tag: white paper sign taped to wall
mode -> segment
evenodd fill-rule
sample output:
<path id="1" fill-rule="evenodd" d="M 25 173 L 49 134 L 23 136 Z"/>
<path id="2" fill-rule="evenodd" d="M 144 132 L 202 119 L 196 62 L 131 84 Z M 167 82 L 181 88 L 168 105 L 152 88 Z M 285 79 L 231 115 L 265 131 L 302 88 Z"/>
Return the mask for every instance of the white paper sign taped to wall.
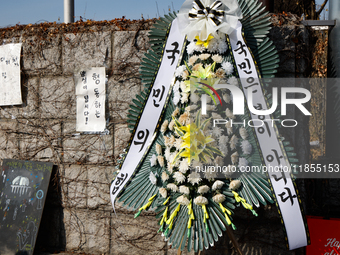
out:
<path id="1" fill-rule="evenodd" d="M 20 64 L 21 42 L 16 44 L 9 44 L 0 46 L 0 106 L 13 105 L 18 105 L 22 104 L 21 85 Z"/>
<path id="2" fill-rule="evenodd" d="M 87 132 L 100 132 L 104 131 L 106 125 L 105 116 L 105 99 L 106 95 L 105 84 L 105 67 L 97 67 L 93 68 L 81 70 L 75 74 L 76 91 L 77 101 L 77 116 L 76 131 Z"/>

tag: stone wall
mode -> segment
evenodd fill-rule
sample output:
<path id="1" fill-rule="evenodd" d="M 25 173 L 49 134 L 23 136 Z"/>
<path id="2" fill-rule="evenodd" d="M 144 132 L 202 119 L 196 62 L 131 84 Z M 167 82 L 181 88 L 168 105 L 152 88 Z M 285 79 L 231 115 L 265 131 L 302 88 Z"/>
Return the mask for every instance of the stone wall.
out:
<path id="1" fill-rule="evenodd" d="M 125 146 L 129 135 L 126 123 L 127 108 L 135 94 L 139 93 L 142 87 L 138 73 L 140 61 L 149 46 L 147 32 L 153 20 L 131 22 L 124 20 L 115 20 L 107 22 L 78 22 L 70 25 L 60 24 L 47 24 L 20 26 L 0 30 L 0 44 L 22 42 L 22 80 L 23 106 L 0 107 L 0 160 L 7 158 L 53 162 L 55 166 L 48 194 L 35 252 L 68 252 L 98 254 L 176 254 L 177 250 L 171 250 L 158 232 L 158 227 L 151 211 L 136 219 L 132 218 L 134 212 L 118 207 L 116 216 L 112 211 L 109 194 L 109 185 L 115 170 L 116 158 Z M 103 135 L 87 135 L 76 133 L 76 107 L 75 86 L 73 73 L 82 67 L 106 67 L 107 81 L 106 115 L 109 134 Z M 237 227 L 235 234 L 245 254 L 303 254 L 303 249 L 293 252 L 286 251 L 282 228 L 275 206 L 259 209 L 259 218 L 243 212 L 234 220 Z M 282 64 L 279 70 L 279 77 L 293 77 L 307 72 L 307 65 L 304 59 L 300 57 L 302 47 L 308 47 L 308 31 L 302 26 L 274 27 L 270 35 L 278 48 Z M 289 134 L 290 138 L 299 149 L 301 162 L 307 162 L 309 137 L 303 129 Z M 205 254 L 237 254 L 226 236 L 216 247 Z M 308 130 L 306 121 L 302 127 Z"/>

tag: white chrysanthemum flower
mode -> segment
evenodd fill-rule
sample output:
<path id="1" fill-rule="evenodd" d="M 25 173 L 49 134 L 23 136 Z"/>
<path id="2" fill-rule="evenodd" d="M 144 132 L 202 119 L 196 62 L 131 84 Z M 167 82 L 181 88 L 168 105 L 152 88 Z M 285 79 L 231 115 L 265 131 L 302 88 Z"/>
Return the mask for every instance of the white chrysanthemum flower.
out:
<path id="1" fill-rule="evenodd" d="M 161 178 L 163 182 L 166 182 L 169 178 L 169 176 L 166 172 L 162 172 Z"/>
<path id="2" fill-rule="evenodd" d="M 175 71 L 175 76 L 177 77 L 181 77 L 183 73 L 186 69 L 186 66 L 184 65 L 182 65 L 178 67 Z"/>
<path id="3" fill-rule="evenodd" d="M 241 145 L 243 153 L 244 154 L 248 155 L 251 154 L 252 150 L 252 146 L 248 140 L 245 140 L 241 142 Z"/>
<path id="4" fill-rule="evenodd" d="M 209 164 L 211 165 L 212 163 L 212 158 L 208 157 L 206 159 L 206 164 L 210 165 Z M 206 135 L 205 134 L 205 136 L 206 136 Z M 212 142 L 212 144 L 213 144 L 213 143 Z"/>
<path id="5" fill-rule="evenodd" d="M 241 157 L 240 159 L 239 157 L 239 167 L 242 172 L 244 171 L 244 167 L 248 166 L 248 162 L 246 158 Z"/>
<path id="6" fill-rule="evenodd" d="M 183 80 L 181 83 L 180 81 L 180 89 L 183 91 L 185 91 L 187 87 L 187 86 L 184 82 Z"/>
<path id="7" fill-rule="evenodd" d="M 216 106 L 213 104 L 207 104 L 206 108 L 208 112 L 209 111 L 215 111 L 216 110 Z"/>
<path id="8" fill-rule="evenodd" d="M 199 57 L 198 55 L 199 59 L 203 60 L 207 60 L 211 55 L 206 53 L 204 54 L 200 54 Z"/>
<path id="9" fill-rule="evenodd" d="M 157 179 L 154 173 L 152 172 L 150 172 L 149 177 L 150 182 L 154 185 L 156 185 L 157 181 Z"/>
<path id="10" fill-rule="evenodd" d="M 223 60 L 222 56 L 216 54 L 212 56 L 212 60 L 217 63 L 221 63 Z"/>
<path id="11" fill-rule="evenodd" d="M 195 204 L 198 205 L 202 206 L 203 205 L 207 205 L 208 203 L 208 199 L 202 196 L 199 196 L 195 198 L 194 201 Z"/>
<path id="12" fill-rule="evenodd" d="M 188 54 L 188 55 L 192 55 L 194 52 L 196 47 L 196 43 L 193 41 L 188 44 L 187 45 L 186 49 Z"/>
<path id="13" fill-rule="evenodd" d="M 151 167 L 156 165 L 157 163 L 157 157 L 154 153 L 150 159 L 150 165 Z"/>
<path id="14" fill-rule="evenodd" d="M 226 178 L 231 178 L 231 177 L 236 170 L 237 170 L 235 166 L 231 165 L 228 165 L 225 171 L 223 171 L 224 174 Z"/>
<path id="15" fill-rule="evenodd" d="M 174 192 L 178 192 L 179 191 L 177 185 L 173 183 L 169 183 L 168 185 L 167 183 L 167 188 Z"/>
<path id="16" fill-rule="evenodd" d="M 175 107 L 177 108 L 173 111 L 172 116 L 175 117 L 179 114 L 180 111 L 178 107 Z"/>
<path id="17" fill-rule="evenodd" d="M 222 97 L 224 101 L 228 104 L 230 103 L 232 98 L 231 97 L 227 92 L 225 95 L 224 93 Z"/>
<path id="18" fill-rule="evenodd" d="M 164 136 L 163 137 L 165 146 L 167 147 L 171 147 L 169 148 L 173 147 L 170 145 L 170 137 Z"/>
<path id="19" fill-rule="evenodd" d="M 241 185 L 241 181 L 237 180 L 232 180 L 229 185 L 229 189 L 233 190 L 234 191 L 238 189 L 238 187 L 239 189 Z"/>
<path id="20" fill-rule="evenodd" d="M 184 194 L 189 195 L 190 191 L 189 188 L 183 185 L 182 184 L 179 188 L 180 193 Z"/>
<path id="21" fill-rule="evenodd" d="M 188 78 L 189 74 L 188 70 L 185 70 L 182 75 L 182 79 L 185 80 Z"/>
<path id="22" fill-rule="evenodd" d="M 172 162 L 168 161 L 167 164 L 167 168 L 168 172 L 172 174 L 173 172 L 173 168 L 174 166 Z"/>
<path id="23" fill-rule="evenodd" d="M 169 123 L 168 120 L 165 120 L 161 126 L 161 133 L 163 133 L 167 130 L 168 124 Z"/>
<path id="24" fill-rule="evenodd" d="M 196 169 L 196 167 L 201 168 L 202 168 L 202 163 L 201 162 L 196 160 L 192 160 L 192 163 L 191 164 L 194 169 Z"/>
<path id="25" fill-rule="evenodd" d="M 178 168 L 180 163 L 179 159 L 178 161 L 177 159 L 174 163 L 174 166 Z M 174 160 L 179 151 L 176 151 L 172 153 L 173 157 L 172 159 Z"/>
<path id="26" fill-rule="evenodd" d="M 216 180 L 212 186 L 212 189 L 213 191 L 221 189 L 224 184 L 224 182 L 219 180 Z"/>
<path id="27" fill-rule="evenodd" d="M 219 137 L 222 135 L 222 131 L 224 131 L 222 129 L 218 127 L 214 127 L 212 131 L 212 134 L 213 136 L 218 138 Z"/>
<path id="28" fill-rule="evenodd" d="M 179 171 L 183 173 L 184 174 L 186 173 L 189 168 L 189 165 L 187 159 L 184 159 L 180 161 L 179 167 Z"/>
<path id="29" fill-rule="evenodd" d="M 248 134 L 247 130 L 243 127 L 242 127 L 239 129 L 239 133 L 242 139 L 246 140 L 248 138 Z"/>
<path id="30" fill-rule="evenodd" d="M 179 103 L 181 96 L 179 91 L 176 91 L 174 94 L 172 101 L 173 101 L 174 105 L 177 105 Z"/>
<path id="31" fill-rule="evenodd" d="M 226 108 L 225 113 L 227 117 L 231 119 L 235 119 L 235 117 L 232 112 L 229 108 Z"/>
<path id="32" fill-rule="evenodd" d="M 164 167 L 164 157 L 162 156 L 157 156 L 157 158 L 158 162 L 161 167 Z"/>
<path id="33" fill-rule="evenodd" d="M 218 68 L 215 73 L 216 77 L 222 79 L 220 78 L 224 78 L 225 77 L 225 73 L 224 69 L 220 68 Z"/>
<path id="34" fill-rule="evenodd" d="M 180 204 L 183 205 L 187 206 L 191 203 L 190 202 L 188 199 L 185 195 L 181 195 L 183 196 L 178 197 L 176 201 Z"/>
<path id="35" fill-rule="evenodd" d="M 233 64 L 227 61 L 222 63 L 222 67 L 225 71 L 227 75 L 231 75 L 233 73 L 234 69 Z"/>
<path id="36" fill-rule="evenodd" d="M 163 198 L 167 198 L 167 190 L 164 188 L 159 188 L 159 192 L 160 194 Z"/>
<path id="37" fill-rule="evenodd" d="M 214 120 L 215 119 L 225 119 L 223 118 L 222 117 L 220 114 L 213 112 L 212 111 L 211 116 Z"/>
<path id="38" fill-rule="evenodd" d="M 189 97 L 189 93 L 185 92 L 182 92 L 181 95 L 181 103 L 183 104 L 187 102 L 188 102 Z"/>
<path id="39" fill-rule="evenodd" d="M 227 145 L 229 141 L 229 140 L 228 136 L 225 136 L 223 135 L 219 137 L 219 143 L 220 147 L 223 146 L 227 146 Z"/>
<path id="40" fill-rule="evenodd" d="M 180 86 L 180 82 L 177 80 L 174 85 L 173 87 L 173 91 L 174 93 L 179 91 Z"/>
<path id="41" fill-rule="evenodd" d="M 166 160 L 169 161 L 169 157 L 171 153 L 170 151 L 170 147 L 166 147 L 164 155 Z"/>
<path id="42" fill-rule="evenodd" d="M 189 106 L 185 107 L 185 113 L 186 111 L 189 115 L 189 113 L 192 109 L 190 104 Z"/>
<path id="43" fill-rule="evenodd" d="M 234 76 L 230 77 L 228 80 L 228 84 L 236 86 L 238 85 L 238 79 Z"/>
<path id="44" fill-rule="evenodd" d="M 172 134 L 169 140 L 169 144 L 170 146 L 174 146 L 176 139 Z"/>
<path id="45" fill-rule="evenodd" d="M 162 155 L 162 146 L 161 145 L 157 143 L 156 146 L 156 152 L 158 155 Z"/>
<path id="46" fill-rule="evenodd" d="M 183 140 L 180 138 L 176 139 L 176 140 L 174 145 L 177 150 L 180 150 L 181 148 L 181 144 L 182 146 Z"/>
<path id="47" fill-rule="evenodd" d="M 217 38 L 213 38 L 209 43 L 207 50 L 212 53 L 214 52 L 218 52 L 219 50 L 219 40 Z"/>
<path id="48" fill-rule="evenodd" d="M 203 65 L 202 63 L 198 63 L 196 64 L 192 67 L 192 71 L 197 71 L 204 66 Z"/>
<path id="49" fill-rule="evenodd" d="M 217 176 L 217 171 L 216 173 L 215 168 L 211 167 L 207 167 L 206 173 L 205 171 L 204 174 L 205 178 L 209 180 L 210 181 L 214 181 Z M 215 171 L 212 171 L 213 170 Z"/>
<path id="50" fill-rule="evenodd" d="M 237 164 L 239 155 L 237 151 L 235 152 L 231 155 L 231 160 L 233 165 L 236 165 Z"/>
<path id="51" fill-rule="evenodd" d="M 225 155 L 228 155 L 229 152 L 228 145 L 223 143 L 219 143 L 218 147 L 221 152 Z"/>
<path id="52" fill-rule="evenodd" d="M 226 198 L 225 195 L 221 194 L 217 194 L 212 198 L 214 202 L 219 203 L 217 204 L 224 202 Z"/>
<path id="53" fill-rule="evenodd" d="M 227 42 L 226 44 L 225 40 L 220 40 L 218 44 L 218 51 L 221 55 L 222 54 L 227 51 L 228 47 Z"/>
<path id="54" fill-rule="evenodd" d="M 200 97 L 195 93 L 191 93 L 190 96 L 191 103 L 197 103 L 200 99 Z"/>
<path id="55" fill-rule="evenodd" d="M 173 152 L 172 154 L 171 152 L 168 158 L 169 163 L 170 162 L 174 162 L 173 161 L 176 155 L 176 152 Z"/>
<path id="56" fill-rule="evenodd" d="M 198 56 L 194 55 L 190 57 L 188 61 L 188 65 L 191 66 L 193 66 L 197 60 L 198 58 Z"/>
<path id="57" fill-rule="evenodd" d="M 173 175 L 173 176 L 177 183 L 179 183 L 179 184 L 184 182 L 186 178 L 183 174 L 184 173 L 182 173 L 178 171 L 179 172 L 175 172 Z"/>
<path id="58" fill-rule="evenodd" d="M 221 169 L 224 165 L 224 161 L 222 157 L 221 156 L 217 156 L 215 159 L 216 165 L 221 167 Z"/>
<path id="59" fill-rule="evenodd" d="M 198 193 L 203 194 L 207 193 L 207 191 L 208 193 L 210 189 L 209 186 L 205 185 L 201 186 L 199 186 L 198 189 Z"/>
<path id="60" fill-rule="evenodd" d="M 171 121 L 168 126 L 169 130 L 173 131 L 174 130 L 174 126 L 175 124 L 174 120 L 171 120 Z"/>
<path id="61" fill-rule="evenodd" d="M 236 135 L 233 135 L 231 139 L 230 140 L 229 145 L 230 143 L 230 147 L 232 150 L 236 149 L 237 145 L 239 140 Z"/>
<path id="62" fill-rule="evenodd" d="M 233 128 L 231 127 L 229 128 L 227 128 L 227 133 L 228 135 L 232 135 L 233 133 Z"/>
<path id="63" fill-rule="evenodd" d="M 189 114 L 186 112 L 184 112 L 178 119 L 179 122 L 183 125 L 185 125 L 186 122 L 189 117 Z"/>
<path id="64" fill-rule="evenodd" d="M 193 51 L 202 52 L 204 50 L 204 46 L 200 45 L 196 45 L 196 42 L 193 41 L 188 44 L 186 49 L 187 49 L 188 56 L 189 55 L 191 55 L 195 52 Z"/>
<path id="65" fill-rule="evenodd" d="M 188 175 L 188 180 L 192 185 L 199 184 L 202 180 L 199 173 L 195 172 L 193 172 Z"/>

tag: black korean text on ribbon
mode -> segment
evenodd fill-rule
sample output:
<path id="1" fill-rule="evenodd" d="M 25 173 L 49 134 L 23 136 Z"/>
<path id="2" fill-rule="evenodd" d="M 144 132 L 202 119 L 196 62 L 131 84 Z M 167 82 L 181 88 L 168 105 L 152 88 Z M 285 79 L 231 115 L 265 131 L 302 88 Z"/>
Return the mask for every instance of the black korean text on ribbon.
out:
<path id="1" fill-rule="evenodd" d="M 281 177 L 279 177 L 275 174 L 272 174 L 273 177 L 276 182 L 281 181 L 279 180 L 283 179 L 286 186 L 287 182 L 287 179 L 283 170 L 282 169 L 281 167 L 280 171 Z"/>
<path id="2" fill-rule="evenodd" d="M 241 55 L 239 54 L 244 54 L 246 58 L 247 56 L 247 51 L 244 49 L 247 48 L 246 44 L 243 44 L 240 40 L 239 42 L 238 40 L 237 45 L 240 47 L 234 50 L 234 51 L 239 53 L 237 54 Z M 239 52 L 237 51 L 239 51 L 241 52 Z"/>
<path id="3" fill-rule="evenodd" d="M 172 59 L 171 65 L 173 65 L 174 62 L 176 58 L 175 54 L 180 54 L 180 51 L 178 49 L 179 45 L 178 42 L 175 42 L 170 45 L 174 46 L 174 49 L 170 50 L 168 50 L 167 48 L 166 53 L 173 53 L 169 56 L 167 56 L 168 59 Z"/>
<path id="4" fill-rule="evenodd" d="M 164 84 L 163 86 L 162 84 L 162 89 L 153 89 L 153 92 L 152 97 L 157 98 L 153 100 L 153 104 L 155 107 L 159 107 L 161 105 L 157 103 L 156 99 L 157 99 L 159 103 L 162 99 L 164 94 L 165 88 Z"/>
<path id="5" fill-rule="evenodd" d="M 270 163 L 274 161 L 275 158 L 277 160 L 277 164 L 280 165 L 281 163 L 281 159 L 283 159 L 283 156 L 281 155 L 279 155 L 278 151 L 274 149 L 271 150 L 274 152 L 274 156 L 270 154 L 266 156 L 266 158 Z"/>
<path id="6" fill-rule="evenodd" d="M 141 147 L 139 151 L 140 153 L 144 147 L 147 140 L 150 132 L 149 131 L 147 128 L 145 131 L 143 130 L 138 131 L 137 135 L 137 139 L 140 141 L 134 141 L 134 145 L 141 145 Z"/>
<path id="7" fill-rule="evenodd" d="M 284 197 L 286 194 L 286 192 L 283 192 L 279 194 L 280 197 L 282 202 L 284 203 L 289 199 L 291 203 L 292 207 L 294 204 L 294 198 L 297 198 L 297 195 L 292 195 L 292 194 L 291 190 L 287 187 L 285 189 L 287 192 L 288 193 L 286 197 L 284 199 Z"/>
<path id="8" fill-rule="evenodd" d="M 115 194 L 119 189 L 120 186 L 123 185 L 126 180 L 128 176 L 128 175 L 129 174 L 125 173 L 126 174 L 120 173 L 120 175 L 118 175 L 114 181 L 114 185 L 115 185 L 111 193 L 113 194 L 111 195 L 115 195 Z"/>
<path id="9" fill-rule="evenodd" d="M 258 128 L 258 131 L 261 135 L 262 133 L 263 135 L 267 129 L 268 136 L 271 137 L 271 130 L 270 130 L 268 122 L 264 121 L 265 120 L 265 116 L 263 115 L 259 115 L 258 118 L 259 120 L 260 118 L 261 122 L 262 120 L 265 126 L 265 128 L 261 126 L 261 127 Z M 266 130 L 265 129 L 266 127 Z"/>

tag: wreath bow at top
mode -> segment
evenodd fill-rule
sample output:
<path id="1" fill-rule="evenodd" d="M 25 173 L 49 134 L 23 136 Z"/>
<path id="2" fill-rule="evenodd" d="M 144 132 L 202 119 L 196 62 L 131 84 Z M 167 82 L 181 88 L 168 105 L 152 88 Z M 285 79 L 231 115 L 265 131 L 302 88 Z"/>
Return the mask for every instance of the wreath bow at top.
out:
<path id="1" fill-rule="evenodd" d="M 222 5 L 221 1 L 216 1 L 210 6 L 205 7 L 200 0 L 195 0 L 193 4 L 193 6 L 190 12 L 189 13 L 189 19 L 192 20 L 197 19 L 208 18 L 212 20 L 217 26 L 221 24 L 224 15 L 224 11 L 221 9 Z"/>
<path id="2" fill-rule="evenodd" d="M 183 34 L 187 34 L 189 40 L 193 40 L 197 35 L 201 41 L 206 41 L 210 35 L 214 37 L 219 37 L 217 31 L 227 34 L 230 34 L 236 28 L 238 20 L 242 18 L 242 12 L 238 4 L 237 0 L 186 0 L 179 11 L 178 18 L 181 25 L 180 29 Z"/>

